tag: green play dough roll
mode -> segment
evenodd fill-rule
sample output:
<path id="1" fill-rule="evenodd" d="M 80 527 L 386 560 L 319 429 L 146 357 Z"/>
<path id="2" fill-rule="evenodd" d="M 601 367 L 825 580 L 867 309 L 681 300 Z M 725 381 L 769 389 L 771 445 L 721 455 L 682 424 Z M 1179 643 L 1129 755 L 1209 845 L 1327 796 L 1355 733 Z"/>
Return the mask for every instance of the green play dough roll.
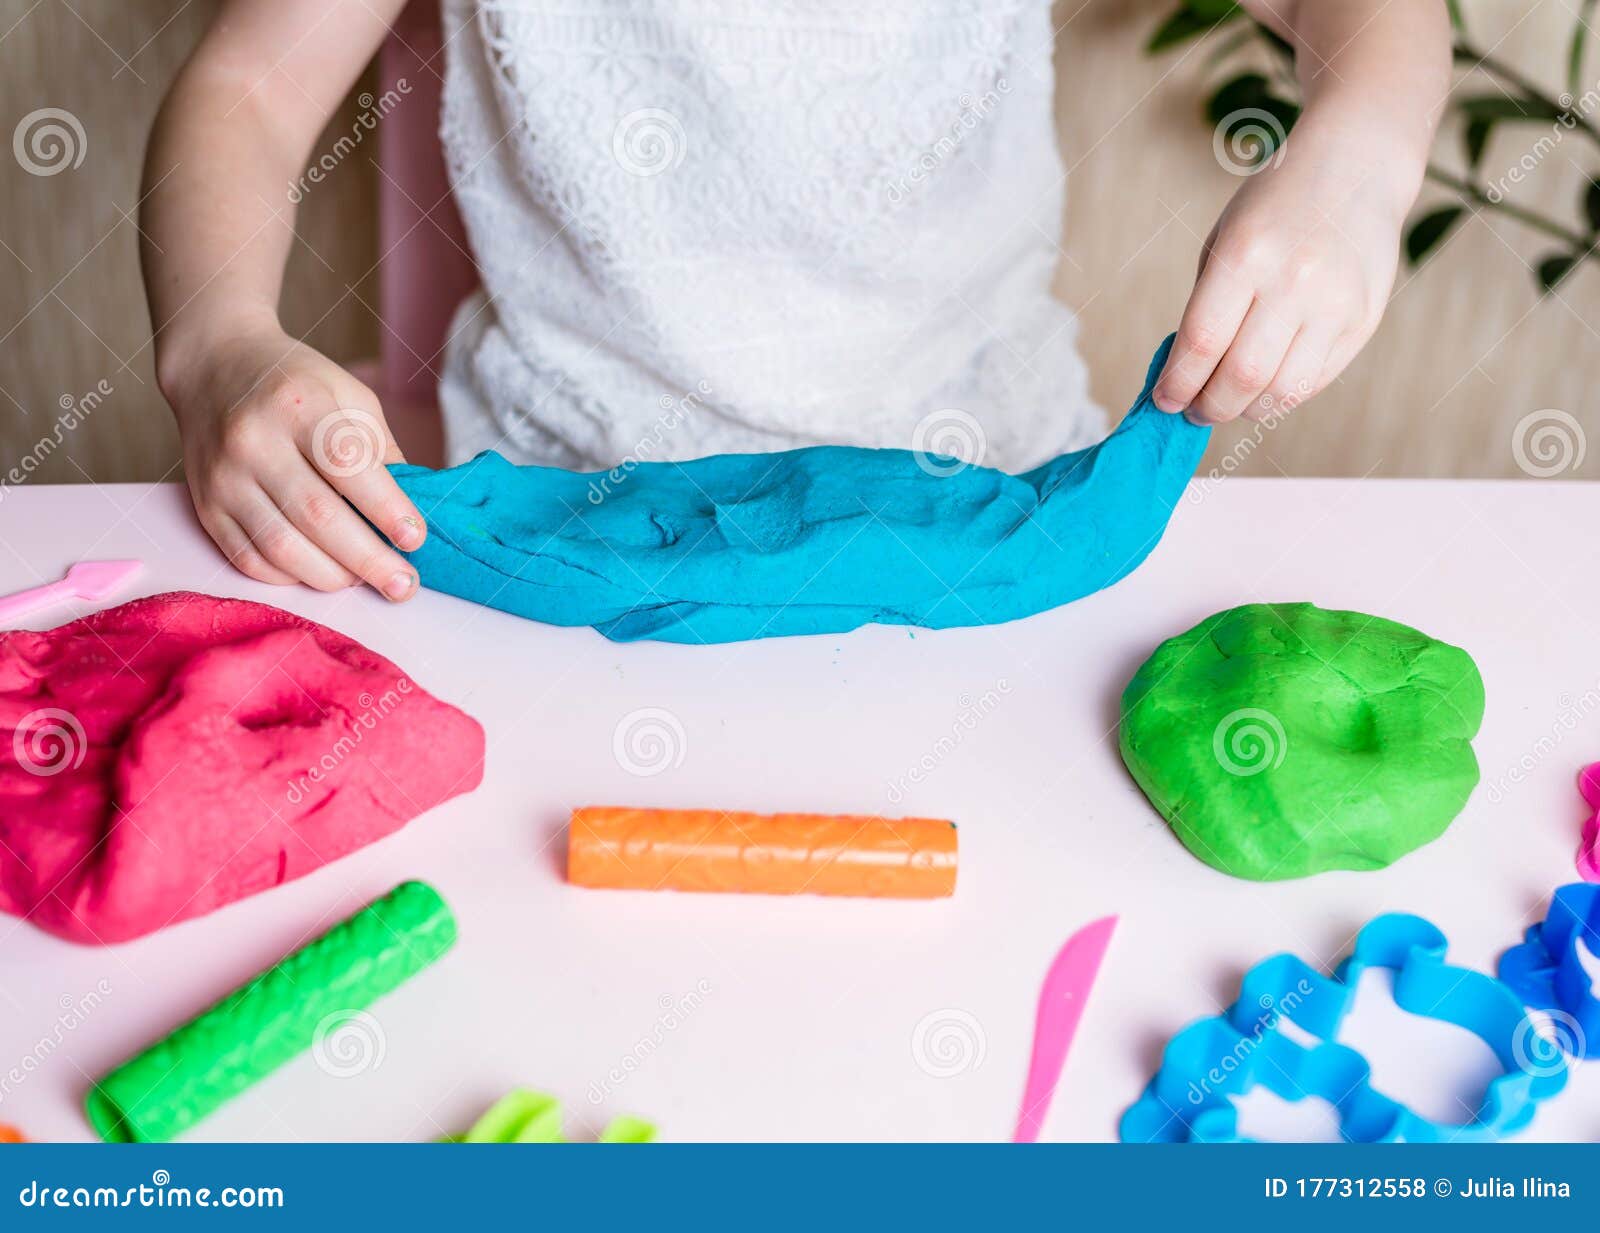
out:
<path id="1" fill-rule="evenodd" d="M 449 908 L 432 887 L 414 880 L 400 886 L 294 952 L 97 1082 L 86 1097 L 86 1111 L 95 1131 L 107 1142 L 165 1142 L 193 1126 L 216 1108 L 311 1045 L 330 1018 L 365 1007 L 441 957 L 455 941 L 458 929 Z"/>
<path id="2" fill-rule="evenodd" d="M 1143 791 L 1193 855 L 1224 872 L 1252 880 L 1281 880 L 1329 870 L 1377 870 L 1442 834 L 1463 807 L 1480 775 L 1470 742 L 1483 719 L 1484 687 L 1477 667 L 1465 651 L 1388 619 L 1300 604 L 1250 604 L 1216 614 L 1159 646 L 1133 677 L 1123 695 L 1119 742 L 1123 760 Z"/>

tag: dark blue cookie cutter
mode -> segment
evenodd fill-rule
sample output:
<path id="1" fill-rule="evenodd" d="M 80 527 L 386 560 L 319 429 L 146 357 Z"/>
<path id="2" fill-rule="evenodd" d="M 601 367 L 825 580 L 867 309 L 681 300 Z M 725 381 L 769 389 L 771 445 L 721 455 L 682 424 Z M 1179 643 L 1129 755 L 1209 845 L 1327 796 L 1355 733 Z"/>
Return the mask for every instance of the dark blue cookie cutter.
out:
<path id="1" fill-rule="evenodd" d="M 1374 918 L 1358 933 L 1353 950 L 1331 978 L 1292 954 L 1275 955 L 1254 966 L 1242 979 L 1239 997 L 1223 1015 L 1198 1021 L 1174 1035 L 1164 1051 L 1161 1067 L 1138 1100 L 1125 1113 L 1118 1128 L 1123 1142 L 1243 1142 L 1233 1098 L 1259 1087 L 1290 1101 L 1316 1095 L 1336 1109 L 1343 1138 L 1355 1142 L 1464 1142 L 1496 1140 L 1529 1124 L 1540 1102 L 1560 1091 L 1568 1077 L 1565 1054 L 1545 1038 L 1530 1031 L 1522 1002 L 1504 983 L 1486 974 L 1445 964 L 1447 939 L 1432 923 L 1414 915 L 1390 914 Z M 1339 1028 L 1354 1003 L 1360 975 L 1370 967 L 1394 971 L 1394 1002 L 1405 1011 L 1463 1027 L 1489 1044 L 1504 1072 L 1490 1082 L 1474 1118 L 1462 1124 L 1435 1123 L 1375 1089 L 1366 1058 L 1337 1040 Z M 1316 1039 L 1308 1045 L 1295 1038 L 1307 1034 Z M 1284 1032 L 1286 1022 L 1300 1030 L 1293 1035 Z"/>
<path id="2" fill-rule="evenodd" d="M 1569 1053 L 1579 1058 L 1600 1055 L 1600 997 L 1596 996 L 1595 978 L 1585 966 L 1584 955 L 1600 957 L 1600 885 L 1581 882 L 1560 887 L 1554 894 L 1545 921 L 1528 929 L 1523 943 L 1507 950 L 1499 959 L 1498 976 L 1531 1008 L 1550 1014 L 1552 1037 Z"/>

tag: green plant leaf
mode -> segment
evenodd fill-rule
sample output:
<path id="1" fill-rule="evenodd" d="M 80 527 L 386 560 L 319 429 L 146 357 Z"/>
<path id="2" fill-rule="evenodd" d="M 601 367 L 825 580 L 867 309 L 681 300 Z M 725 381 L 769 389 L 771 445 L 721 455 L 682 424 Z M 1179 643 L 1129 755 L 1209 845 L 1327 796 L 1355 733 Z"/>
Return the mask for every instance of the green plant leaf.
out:
<path id="1" fill-rule="evenodd" d="M 1420 263 L 1432 250 L 1438 246 L 1465 215 L 1466 211 L 1464 206 L 1451 206 L 1434 210 L 1419 217 L 1408 228 L 1404 241 L 1407 260 L 1414 266 Z"/>
<path id="2" fill-rule="evenodd" d="M 1147 54 L 1155 54 L 1202 36 L 1242 15 L 1242 11 L 1230 0 L 1224 5 L 1209 5 L 1196 0 L 1188 0 L 1159 26 L 1146 43 L 1145 50 Z M 1201 10 L 1211 7 L 1223 9 L 1219 15 L 1211 15 Z"/>
<path id="3" fill-rule="evenodd" d="M 1578 258 L 1570 254 L 1555 254 L 1542 259 L 1537 268 L 1537 278 L 1543 293 L 1550 293 L 1569 275 L 1578 262 Z"/>
<path id="4" fill-rule="evenodd" d="M 1459 0 L 1446 0 L 1446 4 L 1452 26 L 1457 32 L 1465 33 L 1465 21 Z"/>
<path id="5" fill-rule="evenodd" d="M 1591 233 L 1600 232 L 1600 176 L 1592 177 L 1584 190 L 1583 207 Z"/>
<path id="6" fill-rule="evenodd" d="M 1468 122 L 1463 131 L 1463 137 L 1467 162 L 1470 169 L 1477 170 L 1481 164 L 1495 122 L 1487 119 L 1475 119 Z"/>
<path id="7" fill-rule="evenodd" d="M 1583 64 L 1590 24 L 1595 12 L 1596 0 L 1582 0 L 1576 19 L 1569 48 L 1568 63 L 1568 90 L 1575 98 L 1582 93 Z"/>
<path id="8" fill-rule="evenodd" d="M 1499 93 L 1464 97 L 1456 100 L 1457 107 L 1471 120 L 1522 122 L 1530 121 L 1557 122 L 1564 114 L 1556 105 L 1546 100 L 1507 96 Z"/>
<path id="9" fill-rule="evenodd" d="M 1208 121 L 1220 130 L 1222 139 L 1237 148 L 1236 153 L 1258 162 L 1270 158 L 1286 138 L 1301 113 L 1299 106 L 1273 93 L 1271 85 L 1262 74 L 1250 72 L 1238 75 L 1218 88 L 1208 100 L 1206 110 Z"/>
<path id="10" fill-rule="evenodd" d="M 1241 11 L 1237 0 L 1186 0 L 1186 7 L 1192 12 L 1205 19 L 1212 21 L 1222 21 L 1238 15 Z"/>

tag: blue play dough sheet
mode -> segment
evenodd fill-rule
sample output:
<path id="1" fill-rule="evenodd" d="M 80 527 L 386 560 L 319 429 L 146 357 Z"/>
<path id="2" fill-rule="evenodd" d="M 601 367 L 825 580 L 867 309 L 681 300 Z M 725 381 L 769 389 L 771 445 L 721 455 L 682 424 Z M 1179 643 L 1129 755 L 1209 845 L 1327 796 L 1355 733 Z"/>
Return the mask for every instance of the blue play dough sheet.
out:
<path id="1" fill-rule="evenodd" d="M 1157 543 L 1207 444 L 1209 430 L 1154 408 L 1149 395 L 1171 344 L 1170 337 L 1155 354 L 1141 398 L 1107 440 L 1016 476 L 973 465 L 942 475 L 909 450 L 818 446 L 772 454 L 718 455 L 681 463 L 642 463 L 627 471 L 588 474 L 536 466 L 516 467 L 492 451 L 443 472 L 402 464 L 390 469 L 428 522 L 428 539 L 411 557 L 423 585 L 553 625 L 591 625 L 609 639 L 717 643 L 787 635 L 845 632 L 870 622 L 937 628 L 1003 623 L 1068 603 L 1115 583 L 1137 566 Z"/>

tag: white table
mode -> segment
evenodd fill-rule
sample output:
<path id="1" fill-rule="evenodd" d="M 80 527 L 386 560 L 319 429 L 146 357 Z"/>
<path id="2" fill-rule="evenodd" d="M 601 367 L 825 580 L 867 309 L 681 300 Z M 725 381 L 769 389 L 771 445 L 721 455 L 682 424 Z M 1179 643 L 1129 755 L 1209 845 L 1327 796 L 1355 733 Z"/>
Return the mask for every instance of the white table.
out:
<path id="1" fill-rule="evenodd" d="M 551 629 L 434 593 L 396 609 L 361 591 L 334 596 L 257 585 L 223 567 L 176 486 L 21 487 L 0 503 L 0 591 L 55 577 L 76 558 L 145 557 L 138 593 L 188 588 L 270 602 L 332 625 L 392 658 L 421 685 L 479 718 L 489 734 L 485 784 L 337 865 L 212 915 L 112 949 L 77 947 L 10 920 L 0 922 L 0 1118 L 41 1139 L 87 1139 L 79 1106 L 85 1083 L 327 925 L 408 877 L 432 881 L 456 909 L 462 941 L 444 961 L 373 1007 L 383 1046 L 380 1064 L 338 1079 L 303 1055 L 201 1125 L 194 1139 L 421 1139 L 460 1129 L 507 1089 L 529 1084 L 562 1097 L 576 1138 L 623 1110 L 656 1119 L 669 1139 L 1000 1139 L 1009 1135 L 1022 1085 L 1039 982 L 1054 950 L 1077 926 L 1108 912 L 1122 918 L 1043 1137 L 1106 1140 L 1175 1029 L 1231 1000 L 1243 969 L 1278 948 L 1332 963 L 1364 920 L 1386 910 L 1418 911 L 1445 929 L 1456 961 L 1485 968 L 1541 914 L 1552 887 L 1574 879 L 1572 854 L 1583 813 L 1572 781 L 1580 764 L 1600 757 L 1600 573 L 1593 565 L 1600 486 L 1558 481 L 1509 483 L 1227 480 L 1194 490 L 1149 562 L 1111 591 L 1008 627 L 931 633 L 874 627 L 847 635 L 711 647 L 609 643 L 591 631 Z M 1387 870 L 1261 885 L 1227 878 L 1190 857 L 1140 795 L 1120 764 L 1113 739 L 1120 690 L 1153 646 L 1216 610 L 1250 601 L 1297 600 L 1380 613 L 1467 647 L 1481 666 L 1490 703 L 1476 746 L 1485 781 L 1446 836 Z M 563 882 L 565 817 L 582 802 L 933 815 L 960 822 L 960 884 L 954 900 L 928 903 L 584 891 Z M 1440 1117 L 1481 1093 L 1487 1051 L 1454 1028 L 1405 1026 L 1378 989 L 1366 990 L 1351 1031 L 1389 1091 Z M 613 747 L 620 720 L 644 707 L 666 709 L 682 731 L 681 763 L 643 778 L 620 766 Z M 1526 1137 L 1600 1139 L 1600 1067 L 1587 1068 Z M 1250 1125 L 1306 1129 L 1308 1109 L 1254 1108 Z M 919 1065 L 912 1041 L 922 1023 L 956 1050 Z M 80 614 L 63 608 L 33 621 L 41 629 Z M 1527 754 L 1533 769 L 1490 792 Z"/>

